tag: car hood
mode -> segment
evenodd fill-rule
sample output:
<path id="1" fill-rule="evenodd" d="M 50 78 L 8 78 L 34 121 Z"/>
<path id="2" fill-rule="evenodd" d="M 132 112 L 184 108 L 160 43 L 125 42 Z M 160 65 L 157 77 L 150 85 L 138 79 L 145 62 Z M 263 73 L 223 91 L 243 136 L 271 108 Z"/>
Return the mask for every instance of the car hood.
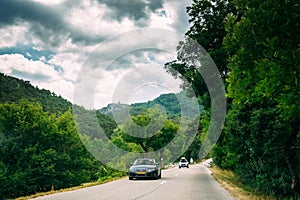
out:
<path id="1" fill-rule="evenodd" d="M 185 161 L 183 162 L 179 162 L 180 166 L 182 164 L 186 164 L 186 165 L 190 163 Z"/>
<path id="2" fill-rule="evenodd" d="M 130 169 L 135 169 L 146 168 L 150 169 L 148 168 L 154 169 L 157 167 L 153 165 L 138 165 L 136 166 L 131 166 Z"/>

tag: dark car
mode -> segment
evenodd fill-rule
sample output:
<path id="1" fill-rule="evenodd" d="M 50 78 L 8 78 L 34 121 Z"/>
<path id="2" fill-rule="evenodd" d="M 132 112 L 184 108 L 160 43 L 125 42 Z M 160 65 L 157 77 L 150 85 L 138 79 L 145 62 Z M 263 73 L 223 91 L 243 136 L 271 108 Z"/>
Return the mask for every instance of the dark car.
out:
<path id="1" fill-rule="evenodd" d="M 128 172 L 129 178 L 129 180 L 132 180 L 134 178 L 149 178 L 156 179 L 161 178 L 161 168 L 159 163 L 155 162 L 155 160 L 151 158 L 139 158 L 141 159 L 136 159 L 129 169 L 129 174 Z"/>

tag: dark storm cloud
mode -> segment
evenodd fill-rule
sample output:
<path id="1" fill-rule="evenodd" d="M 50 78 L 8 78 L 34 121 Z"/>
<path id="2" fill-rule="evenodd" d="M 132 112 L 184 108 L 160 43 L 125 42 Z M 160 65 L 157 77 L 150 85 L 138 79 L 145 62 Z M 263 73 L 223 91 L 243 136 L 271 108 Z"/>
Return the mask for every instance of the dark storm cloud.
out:
<path id="1" fill-rule="evenodd" d="M 98 0 L 99 3 L 102 4 L 104 3 L 108 7 L 114 11 L 112 15 L 110 17 L 119 21 L 121 21 L 124 17 L 128 17 L 130 19 L 137 21 L 143 18 L 148 20 L 149 10 L 155 12 L 158 8 L 162 8 L 163 4 L 162 0 L 150 0 L 149 2 L 144 0 Z"/>
<path id="2" fill-rule="evenodd" d="M 163 8 L 163 0 L 150 0 L 149 4 L 149 8 L 154 12 L 158 9 Z"/>
<path id="3" fill-rule="evenodd" d="M 74 43 L 92 44 L 103 40 L 103 38 L 91 34 L 87 34 L 80 30 L 73 27 L 67 23 L 64 19 L 64 15 L 66 12 L 72 5 L 70 1 L 66 1 L 63 5 L 59 7 L 55 6 L 47 6 L 36 2 L 24 0 L 0 0 L 0 29 L 2 25 L 3 26 L 19 23 L 21 23 L 25 21 L 30 23 L 30 32 L 26 38 L 31 39 L 32 36 L 40 38 L 43 41 L 55 47 L 60 45 L 65 42 L 70 37 Z M 78 5 L 75 3 L 73 2 L 73 5 Z"/>
<path id="4" fill-rule="evenodd" d="M 46 28 L 56 30 L 62 29 L 64 26 L 64 24 L 59 13 L 52 9 L 46 6 L 36 2 L 27 1 L 23 0 L 0 0 L 0 24 L 5 25 L 7 25 L 15 23 L 17 19 L 24 19 L 22 20 L 38 23 L 45 27 Z"/>
<path id="5" fill-rule="evenodd" d="M 144 1 L 138 0 L 121 0 L 123 1 L 117 0 L 99 0 L 100 3 L 104 3 L 110 8 L 114 11 L 114 15 L 116 15 L 111 17 L 116 17 L 117 20 L 121 20 L 122 18 L 126 16 L 130 18 L 131 19 L 137 20 L 141 18 L 146 18 L 147 16 L 146 11 L 145 13 L 146 4 Z"/>

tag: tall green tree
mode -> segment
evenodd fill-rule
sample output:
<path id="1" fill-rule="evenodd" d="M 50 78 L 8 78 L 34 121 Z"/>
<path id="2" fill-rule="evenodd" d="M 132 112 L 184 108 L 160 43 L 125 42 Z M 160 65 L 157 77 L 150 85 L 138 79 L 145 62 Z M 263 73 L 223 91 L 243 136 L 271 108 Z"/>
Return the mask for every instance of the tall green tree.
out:
<path id="1" fill-rule="evenodd" d="M 237 15 L 237 12 L 232 1 L 224 0 L 216 0 L 212 1 L 208 0 L 194 0 L 191 6 L 187 7 L 187 13 L 190 17 L 189 22 L 191 25 L 190 29 L 186 32 L 186 40 L 179 42 L 178 48 L 177 58 L 178 59 L 165 64 L 166 69 L 174 76 L 177 77 L 182 78 L 191 85 L 197 96 L 203 99 L 202 103 L 207 109 L 209 106 L 210 100 L 209 100 L 207 87 L 199 71 L 198 67 L 200 67 L 193 64 L 200 60 L 202 62 L 201 67 L 205 67 L 205 58 L 201 59 L 200 55 L 205 55 L 204 50 L 208 53 L 215 63 L 220 72 L 221 77 L 225 80 L 229 71 L 227 66 L 228 62 L 229 53 L 223 46 L 223 41 L 226 34 L 225 23 L 227 15 L 232 14 Z M 183 83 L 183 87 L 187 86 Z"/>
<path id="2" fill-rule="evenodd" d="M 171 121 L 165 118 L 158 108 L 154 108 L 152 109 L 148 109 L 146 113 L 140 114 L 136 116 L 131 117 L 132 121 L 128 121 L 126 122 L 118 128 L 116 130 L 114 137 L 121 136 L 126 143 L 134 143 L 140 145 L 144 152 L 147 153 L 163 148 L 168 142 L 170 142 L 177 132 L 179 127 Z"/>
<path id="3" fill-rule="evenodd" d="M 234 5 L 233 1 L 223 0 L 194 0 L 191 6 L 187 7 L 187 12 L 190 17 L 189 21 L 191 25 L 190 29 L 187 31 L 185 40 L 180 42 L 178 46 L 178 50 L 177 59 L 165 64 L 166 69 L 175 77 L 183 80 L 184 84 L 182 84 L 183 88 L 189 87 L 191 84 L 191 88 L 199 99 L 199 103 L 203 106 L 203 111 L 201 114 L 201 130 L 199 130 L 199 135 L 200 141 L 208 134 L 209 125 L 217 129 L 218 125 L 211 120 L 211 106 L 213 105 L 220 109 L 225 109 L 217 106 L 222 105 L 219 101 L 225 99 L 215 92 L 215 88 L 210 88 L 210 94 L 206 84 L 200 72 L 202 71 L 205 74 L 218 79 L 221 77 L 224 82 L 230 71 L 227 66 L 228 64 L 228 59 L 231 54 L 223 45 L 224 39 L 227 34 L 225 24 L 228 15 L 238 16 L 237 22 L 241 17 Z M 211 72 L 212 67 L 211 58 L 219 71 L 219 74 L 214 73 L 210 74 L 205 72 Z M 214 98 L 212 103 L 210 97 L 212 93 Z M 195 141 L 196 146 L 201 146 L 199 142 Z M 218 113 L 214 113 L 214 116 L 220 117 Z M 223 86 L 217 85 L 218 88 Z M 204 155 L 196 155 L 198 157 Z"/>
<path id="4" fill-rule="evenodd" d="M 293 0 L 281 1 L 271 0 L 265 1 L 249 0 L 235 0 L 236 9 L 243 13 L 243 18 L 236 23 L 237 16 L 233 15 L 228 16 L 226 28 L 228 32 L 225 41 L 226 48 L 233 53 L 229 61 L 230 74 L 227 80 L 229 84 L 228 89 L 228 97 L 232 99 L 232 106 L 228 116 L 225 132 L 226 141 L 220 146 L 229 150 L 229 154 L 223 154 L 223 160 L 232 160 L 231 155 L 235 155 L 235 163 L 231 166 L 238 172 L 245 183 L 265 193 L 272 193 L 279 197 L 282 196 L 299 195 L 300 157 L 299 151 L 300 147 L 300 133 L 299 120 L 300 112 L 299 67 L 299 56 L 300 26 L 299 3 Z"/>

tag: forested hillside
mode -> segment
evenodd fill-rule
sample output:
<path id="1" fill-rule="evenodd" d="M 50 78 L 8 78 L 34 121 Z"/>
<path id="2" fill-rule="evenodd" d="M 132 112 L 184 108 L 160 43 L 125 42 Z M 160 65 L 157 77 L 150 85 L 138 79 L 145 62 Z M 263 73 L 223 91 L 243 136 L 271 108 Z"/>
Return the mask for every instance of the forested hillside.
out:
<path id="1" fill-rule="evenodd" d="M 189 98 L 186 95 L 183 91 L 177 94 L 172 93 L 166 94 L 162 94 L 158 97 L 152 100 L 150 100 L 146 102 L 138 103 L 134 103 L 129 105 L 118 103 L 114 103 L 110 104 L 106 107 L 102 108 L 98 111 L 105 114 L 111 116 L 112 113 L 115 112 L 121 111 L 125 109 L 129 109 L 130 114 L 134 116 L 135 116 L 142 113 L 147 111 L 147 109 L 152 108 L 158 105 L 163 109 L 169 117 L 173 118 L 180 117 L 180 113 L 182 112 L 182 109 L 185 109 L 190 117 L 194 116 L 200 113 L 201 113 L 202 108 L 201 104 L 199 107 L 199 111 L 192 106 L 196 103 L 198 103 L 197 100 Z"/>
<path id="2" fill-rule="evenodd" d="M 41 103 L 44 110 L 53 113 L 59 112 L 64 112 L 71 108 L 72 104 L 68 101 L 60 96 L 58 96 L 54 93 L 44 89 L 40 89 L 31 85 L 29 81 L 25 81 L 9 76 L 0 73 L 0 103 L 9 102 L 16 102 L 23 98 L 27 99 L 31 99 Z"/>
<path id="3" fill-rule="evenodd" d="M 181 92 L 177 94 L 169 93 L 171 94 L 163 94 L 161 95 L 157 98 L 153 100 L 143 103 L 137 103 L 131 104 L 131 111 L 130 109 L 132 116 L 141 111 L 155 106 L 158 105 L 162 106 L 166 113 L 167 114 L 171 117 L 171 116 L 176 117 L 180 117 L 180 113 L 181 113 L 183 109 L 187 110 L 190 117 L 194 116 L 200 113 L 202 108 L 201 104 L 198 110 L 192 107 L 195 100 L 196 99 L 193 99 L 187 98 L 186 93 L 182 91 L 183 92 Z"/>

